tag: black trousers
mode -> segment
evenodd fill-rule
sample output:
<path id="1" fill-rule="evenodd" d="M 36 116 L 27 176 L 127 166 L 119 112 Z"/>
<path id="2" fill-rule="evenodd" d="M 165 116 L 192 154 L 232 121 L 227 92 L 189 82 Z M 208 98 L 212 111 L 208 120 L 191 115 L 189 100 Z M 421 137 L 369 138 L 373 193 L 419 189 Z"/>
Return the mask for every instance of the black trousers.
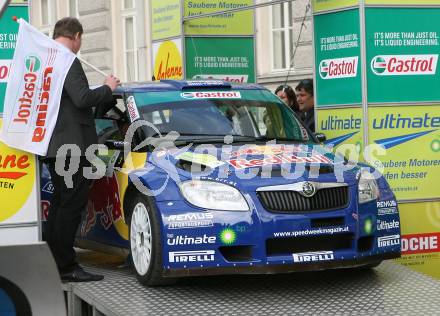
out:
<path id="1" fill-rule="evenodd" d="M 61 273 L 70 272 L 78 265 L 74 248 L 74 241 L 77 230 L 81 220 L 81 216 L 87 205 L 90 181 L 83 176 L 83 168 L 91 164 L 84 157 L 80 157 L 80 163 L 78 171 L 72 175 L 73 187 L 68 189 L 63 175 L 58 175 L 55 169 L 55 158 L 45 160 L 49 170 L 54 190 L 49 211 L 45 235 L 48 244 L 55 259 L 58 268 Z M 56 159 L 62 159 L 64 164 L 64 169 L 69 171 L 70 157 L 59 157 Z"/>

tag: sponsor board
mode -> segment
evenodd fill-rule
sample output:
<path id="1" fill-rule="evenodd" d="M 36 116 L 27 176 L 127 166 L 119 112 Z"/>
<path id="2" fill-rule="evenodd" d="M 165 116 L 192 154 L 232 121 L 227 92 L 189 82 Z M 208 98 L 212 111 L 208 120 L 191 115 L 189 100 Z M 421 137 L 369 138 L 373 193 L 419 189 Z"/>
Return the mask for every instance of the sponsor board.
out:
<path id="1" fill-rule="evenodd" d="M 251 37 L 243 37 L 239 38 L 229 37 L 221 37 L 201 38 L 187 37 L 185 40 L 186 57 L 185 72 L 186 78 L 203 79 L 211 79 L 224 80 L 232 82 L 243 82 L 252 83 L 256 82 L 255 73 L 254 39 Z M 197 20 L 186 21 L 188 22 L 197 21 Z"/>
<path id="2" fill-rule="evenodd" d="M 402 235 L 401 246 L 403 256 L 404 255 L 414 254 L 429 253 L 440 252 L 440 232 L 436 233 L 426 233 L 420 234 Z"/>
<path id="3" fill-rule="evenodd" d="M 380 170 L 396 196 L 397 200 L 404 200 L 438 198 L 440 194 L 440 187 L 431 185 L 440 179 L 440 160 L 438 156 L 440 141 L 440 105 L 424 106 L 409 106 L 369 107 L 369 138 L 377 148 L 377 152 L 369 162 L 372 166 Z"/>
<path id="4" fill-rule="evenodd" d="M 394 246 L 400 245 L 400 235 L 391 235 L 387 236 L 377 237 L 378 247 L 380 248 Z"/>
<path id="5" fill-rule="evenodd" d="M 321 14 L 314 17 L 315 66 L 316 80 L 316 108 L 341 105 L 362 105 L 362 95 L 361 68 L 359 60 L 361 55 L 360 46 L 360 34 L 359 9 L 356 8 L 328 14 Z M 325 1 L 328 4 L 332 1 Z"/>
<path id="6" fill-rule="evenodd" d="M 327 139 L 324 143 L 327 146 L 337 151 L 340 146 L 346 152 L 342 153 L 351 160 L 355 161 L 364 159 L 362 154 L 363 150 L 363 131 L 362 108 L 325 109 L 320 108 L 317 112 L 317 123 L 316 128 L 318 132 L 325 134 Z M 344 146 L 345 145 L 352 145 L 352 147 Z"/>
<path id="7" fill-rule="evenodd" d="M 416 102 L 414 103 L 440 101 L 440 90 L 436 88 L 440 80 L 440 75 L 437 70 L 438 56 L 440 41 L 440 28 L 437 20 L 440 13 L 440 7 L 430 8 L 406 8 L 388 7 L 376 8 L 370 7 L 365 9 L 365 24 L 366 34 L 365 40 L 368 44 L 366 48 L 367 76 L 368 85 L 367 96 L 369 103 Z M 415 86 L 424 87 L 424 93 L 418 93 L 413 92 Z M 407 23 L 414 20 L 423 21 L 423 23 Z"/>
<path id="8" fill-rule="evenodd" d="M 133 122 L 138 119 L 140 118 L 140 117 L 135 100 L 134 96 L 129 96 L 126 101 L 128 113 L 130 118 L 130 121 Z"/>
<path id="9" fill-rule="evenodd" d="M 359 0 L 313 0 L 313 10 L 315 13 L 323 11 L 334 10 L 340 9 L 348 7 L 355 6 L 359 4 Z"/>
<path id="10" fill-rule="evenodd" d="M 151 0 L 151 32 L 153 41 L 166 38 L 175 37 L 181 35 L 181 11 L 180 0 Z"/>
<path id="11" fill-rule="evenodd" d="M 9 75 L 9 71 L 11 64 L 12 61 L 10 60 L 1 60 L 0 58 L 0 83 L 7 83 L 8 75 Z"/>
<path id="12" fill-rule="evenodd" d="M 389 221 L 379 220 L 378 218 L 376 227 L 378 231 L 385 230 L 396 229 L 400 228 L 400 222 L 396 220 Z"/>
<path id="13" fill-rule="evenodd" d="M 253 10 L 241 10 L 243 11 L 230 12 L 189 20 L 184 23 L 184 31 L 185 35 L 212 35 L 216 36 L 223 35 L 248 35 L 250 36 L 254 34 L 253 25 L 254 25 L 253 16 Z M 184 16 L 186 17 L 221 11 L 237 9 L 244 7 L 253 5 L 253 0 L 229 0 L 217 1 L 195 0 L 183 0 L 184 12 Z"/>
<path id="14" fill-rule="evenodd" d="M 371 61 L 371 69 L 374 74 L 378 76 L 387 76 L 410 75 L 435 75 L 438 61 L 438 54 L 431 55 L 387 55 L 375 56 Z"/>
<path id="15" fill-rule="evenodd" d="M 325 261 L 329 261 L 334 259 L 334 255 L 333 251 L 320 251 L 316 252 L 296 253 L 293 254 L 293 258 L 294 262 L 302 262 L 300 263 L 307 262 L 314 262 Z"/>
<path id="16" fill-rule="evenodd" d="M 206 91 L 202 92 L 184 92 L 180 94 L 182 98 L 187 99 L 239 99 L 242 97 L 241 96 L 240 92 L 236 91 L 227 92 L 223 91 Z"/>
<path id="17" fill-rule="evenodd" d="M 194 212 L 192 213 L 188 213 L 175 215 L 171 215 L 167 218 L 168 224 L 168 229 L 177 229 L 205 227 L 213 227 L 213 219 L 214 217 L 212 213 L 208 212 Z"/>
<path id="18" fill-rule="evenodd" d="M 202 250 L 200 251 L 187 251 L 169 252 L 169 262 L 172 263 L 179 263 L 200 262 L 211 262 L 215 260 L 215 251 L 213 250 Z"/>
<path id="19" fill-rule="evenodd" d="M 2 205 L 0 215 L 0 222 L 5 221 L 20 212 L 26 203 L 30 198 L 35 184 L 36 174 L 36 169 L 34 156 L 31 154 L 9 148 L 4 143 L 0 142 L 0 201 L 2 201 Z M 0 128 L 1 126 L 1 119 L 0 121 Z"/>
<path id="20" fill-rule="evenodd" d="M 182 47 L 182 39 L 174 39 L 167 41 L 153 43 L 154 69 L 154 74 L 155 80 L 170 79 L 183 79 L 184 75 L 183 70 Z"/>
<path id="21" fill-rule="evenodd" d="M 349 57 L 321 60 L 319 67 L 319 73 L 321 78 L 325 80 L 345 78 L 355 77 L 357 76 L 358 62 L 358 56 L 353 57 Z"/>

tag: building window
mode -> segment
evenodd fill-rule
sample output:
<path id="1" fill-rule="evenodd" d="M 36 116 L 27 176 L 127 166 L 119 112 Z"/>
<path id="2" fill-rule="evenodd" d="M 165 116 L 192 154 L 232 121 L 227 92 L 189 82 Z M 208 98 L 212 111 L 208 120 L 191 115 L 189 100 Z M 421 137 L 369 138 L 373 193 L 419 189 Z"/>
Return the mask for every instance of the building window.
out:
<path id="1" fill-rule="evenodd" d="M 40 7 L 40 13 L 41 11 L 40 21 L 41 23 L 39 28 L 41 32 L 48 35 L 50 37 L 52 34 L 53 30 L 52 30 L 55 18 L 56 6 L 54 0 L 41 0 L 39 1 Z"/>
<path id="2" fill-rule="evenodd" d="M 49 0 L 41 0 L 41 25 L 44 26 L 49 25 L 50 23 L 49 16 L 50 18 L 49 4 Z"/>
<path id="3" fill-rule="evenodd" d="M 77 0 L 69 0 L 69 13 L 70 17 L 77 17 L 79 16 L 78 11 L 78 7 Z"/>
<path id="4" fill-rule="evenodd" d="M 124 17 L 124 50 L 125 72 L 127 81 L 134 81 L 138 80 L 137 61 L 136 37 L 135 22 L 135 18 L 132 16 Z"/>
<path id="5" fill-rule="evenodd" d="M 290 68 L 294 44 L 293 23 L 294 25 L 293 16 L 293 2 L 288 2 L 278 4 L 272 6 L 272 24 L 271 22 L 272 30 L 272 70 L 285 70 Z"/>
<path id="6" fill-rule="evenodd" d="M 123 9 L 133 9 L 135 5 L 135 1 L 133 0 L 123 0 Z"/>

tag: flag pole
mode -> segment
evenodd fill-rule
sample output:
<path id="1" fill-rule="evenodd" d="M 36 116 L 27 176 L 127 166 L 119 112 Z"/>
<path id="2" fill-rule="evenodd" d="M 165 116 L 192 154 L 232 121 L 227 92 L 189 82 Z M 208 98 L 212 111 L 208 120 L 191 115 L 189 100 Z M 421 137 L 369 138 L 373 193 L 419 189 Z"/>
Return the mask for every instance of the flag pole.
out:
<path id="1" fill-rule="evenodd" d="M 103 76 L 106 77 L 108 77 L 108 74 L 104 72 L 95 66 L 91 64 L 83 59 L 77 56 L 76 56 L 81 62 L 93 70 L 97 72 Z M 12 17 L 12 18 L 15 22 L 19 22 L 17 17 L 15 16 Z"/>
<path id="2" fill-rule="evenodd" d="M 108 77 L 108 74 L 107 74 L 95 66 L 91 64 L 83 59 L 77 56 L 78 60 L 79 60 L 87 66 L 91 68 L 93 70 L 97 72 L 105 77 Z"/>

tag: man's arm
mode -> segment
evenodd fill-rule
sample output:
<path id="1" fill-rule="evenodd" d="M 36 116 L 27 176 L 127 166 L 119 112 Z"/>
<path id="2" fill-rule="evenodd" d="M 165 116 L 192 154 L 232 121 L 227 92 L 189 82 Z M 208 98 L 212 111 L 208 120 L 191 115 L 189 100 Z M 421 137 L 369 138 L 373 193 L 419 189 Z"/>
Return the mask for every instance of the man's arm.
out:
<path id="1" fill-rule="evenodd" d="M 104 85 L 95 89 L 90 89 L 88 83 L 88 82 L 81 64 L 79 60 L 75 59 L 66 77 L 64 88 L 75 106 L 79 108 L 86 108 L 109 104 L 113 104 L 112 90 L 119 84 L 119 80 L 112 76 L 107 77 Z"/>

